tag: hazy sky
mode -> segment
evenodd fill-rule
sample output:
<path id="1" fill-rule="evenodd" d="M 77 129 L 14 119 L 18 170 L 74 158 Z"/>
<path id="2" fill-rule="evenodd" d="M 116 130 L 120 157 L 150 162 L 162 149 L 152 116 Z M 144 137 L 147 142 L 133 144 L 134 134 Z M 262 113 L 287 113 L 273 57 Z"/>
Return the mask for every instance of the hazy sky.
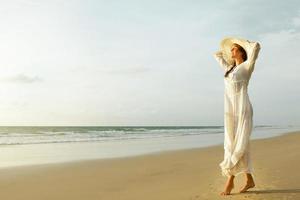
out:
<path id="1" fill-rule="evenodd" d="M 277 1 L 265 0 L 234 0 L 222 1 L 212 0 L 208 1 L 196 0 L 129 0 L 125 1 L 77 0 L 0 0 L 0 125 L 153 125 L 223 125 L 224 93 L 223 71 L 214 58 L 213 53 L 219 49 L 219 41 L 226 36 L 237 36 L 261 42 L 261 50 L 248 89 L 254 112 L 254 125 L 269 124 L 292 125 L 300 125 L 300 2 L 296 0 Z"/>

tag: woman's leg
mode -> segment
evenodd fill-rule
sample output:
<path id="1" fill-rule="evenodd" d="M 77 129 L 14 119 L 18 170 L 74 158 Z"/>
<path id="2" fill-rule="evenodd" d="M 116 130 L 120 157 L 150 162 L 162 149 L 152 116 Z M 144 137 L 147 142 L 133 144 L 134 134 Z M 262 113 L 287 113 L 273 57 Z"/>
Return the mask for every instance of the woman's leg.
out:
<path id="1" fill-rule="evenodd" d="M 246 177 L 246 181 L 247 179 L 245 186 L 240 189 L 240 193 L 242 193 L 246 191 L 250 188 L 253 188 L 255 185 L 253 178 L 251 174 L 252 173 L 245 173 Z"/>
<path id="2" fill-rule="evenodd" d="M 230 175 L 232 176 L 228 177 L 225 187 L 224 191 L 219 194 L 221 195 L 229 195 L 231 191 L 234 187 L 234 180 L 235 176 L 234 175 Z"/>

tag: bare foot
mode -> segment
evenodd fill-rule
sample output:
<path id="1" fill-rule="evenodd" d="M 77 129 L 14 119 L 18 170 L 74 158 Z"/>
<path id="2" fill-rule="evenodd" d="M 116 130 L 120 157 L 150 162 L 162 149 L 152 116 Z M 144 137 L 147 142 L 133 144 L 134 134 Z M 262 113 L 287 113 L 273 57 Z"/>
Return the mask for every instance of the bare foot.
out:
<path id="1" fill-rule="evenodd" d="M 232 181 L 227 181 L 224 191 L 220 193 L 221 196 L 228 195 L 230 195 L 231 190 L 234 188 L 234 182 Z"/>
<path id="2" fill-rule="evenodd" d="M 239 192 L 241 193 L 245 192 L 249 189 L 255 187 L 255 184 L 252 180 L 251 182 L 247 182 L 247 184 L 242 188 L 241 188 Z"/>

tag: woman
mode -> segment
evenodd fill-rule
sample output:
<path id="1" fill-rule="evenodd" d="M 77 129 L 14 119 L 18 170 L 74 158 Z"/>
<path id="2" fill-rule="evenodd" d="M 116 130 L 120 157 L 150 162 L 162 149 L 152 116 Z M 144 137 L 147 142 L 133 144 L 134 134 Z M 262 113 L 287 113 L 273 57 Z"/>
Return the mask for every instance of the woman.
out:
<path id="1" fill-rule="evenodd" d="M 229 195 L 234 186 L 234 178 L 239 174 L 244 173 L 246 176 L 246 184 L 241 188 L 239 192 L 244 192 L 255 186 L 252 174 L 253 174 L 253 169 L 250 157 L 250 137 L 253 125 L 253 112 L 252 105 L 249 98 L 247 89 L 250 78 L 253 71 L 258 54 L 260 50 L 260 44 L 257 42 L 253 42 L 244 39 L 227 37 L 221 41 L 221 50 L 217 52 L 213 55 L 225 72 L 224 79 L 225 88 L 224 99 L 224 160 L 218 165 L 221 167 L 222 175 L 228 177 L 224 191 L 219 194 L 222 195 Z"/>

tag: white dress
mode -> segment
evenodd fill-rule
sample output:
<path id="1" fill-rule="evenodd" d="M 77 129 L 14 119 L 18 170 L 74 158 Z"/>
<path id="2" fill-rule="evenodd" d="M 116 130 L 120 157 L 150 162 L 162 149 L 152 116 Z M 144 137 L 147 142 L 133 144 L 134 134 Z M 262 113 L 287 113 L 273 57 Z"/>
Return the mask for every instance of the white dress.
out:
<path id="1" fill-rule="evenodd" d="M 224 160 L 219 164 L 223 176 L 237 175 L 243 172 L 251 173 L 253 175 L 254 170 L 253 169 L 250 156 L 250 143 L 249 141 L 253 126 L 253 109 L 248 94 L 248 84 L 255 65 L 255 62 L 260 49 L 260 44 L 256 42 L 249 42 L 251 47 L 248 57 L 246 61 L 238 65 L 229 73 L 227 77 L 224 77 L 225 88 L 224 97 Z M 215 58 L 224 70 L 224 73 L 232 67 L 225 60 L 221 51 L 219 51 L 214 54 Z"/>

